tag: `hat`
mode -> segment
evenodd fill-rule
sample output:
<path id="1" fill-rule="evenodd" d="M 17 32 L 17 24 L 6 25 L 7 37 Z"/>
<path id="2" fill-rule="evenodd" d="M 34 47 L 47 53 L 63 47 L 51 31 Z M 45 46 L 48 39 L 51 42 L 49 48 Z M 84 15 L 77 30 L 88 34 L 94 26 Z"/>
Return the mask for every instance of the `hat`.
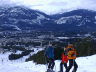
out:
<path id="1" fill-rule="evenodd" d="M 74 46 L 72 44 L 68 44 L 68 48 L 72 48 Z"/>

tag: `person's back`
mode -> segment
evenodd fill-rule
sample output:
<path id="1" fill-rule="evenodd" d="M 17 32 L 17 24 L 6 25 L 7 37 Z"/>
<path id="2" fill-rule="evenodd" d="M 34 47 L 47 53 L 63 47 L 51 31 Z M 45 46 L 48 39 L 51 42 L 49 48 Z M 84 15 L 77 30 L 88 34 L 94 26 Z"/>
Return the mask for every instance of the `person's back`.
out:
<path id="1" fill-rule="evenodd" d="M 70 61 L 70 59 L 76 59 L 76 56 L 77 54 L 74 48 L 73 47 L 69 47 L 71 48 L 68 48 L 67 57 Z M 74 58 L 73 57 L 74 54 Z"/>
<path id="2" fill-rule="evenodd" d="M 72 67 L 74 64 L 74 70 L 72 71 L 76 72 L 76 71 L 78 67 L 77 63 L 75 61 L 77 53 L 76 52 L 74 48 L 73 47 L 72 43 L 70 41 L 70 44 L 68 44 L 68 48 L 65 50 L 69 51 L 67 53 L 67 57 L 69 61 L 69 66 L 66 71 L 66 72 L 70 72 L 69 71 Z"/>

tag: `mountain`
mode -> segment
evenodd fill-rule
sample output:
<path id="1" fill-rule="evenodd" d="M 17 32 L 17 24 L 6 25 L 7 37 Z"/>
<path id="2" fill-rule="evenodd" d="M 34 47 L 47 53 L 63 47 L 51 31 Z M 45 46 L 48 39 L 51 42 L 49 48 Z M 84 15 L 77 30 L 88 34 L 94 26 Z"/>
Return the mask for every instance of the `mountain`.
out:
<path id="1" fill-rule="evenodd" d="M 50 16 L 53 18 L 54 18 L 56 23 L 59 24 L 64 24 L 65 28 L 66 30 L 66 28 L 72 30 L 77 30 L 90 31 L 96 31 L 96 12 L 94 11 L 82 9 L 78 9 L 80 10 L 75 10 L 61 14 L 57 14 Z"/>
<path id="2" fill-rule="evenodd" d="M 41 25 L 46 22 L 47 24 L 48 21 L 52 21 L 51 20 L 50 16 L 49 16 L 42 12 L 30 9 L 26 7 L 22 6 L 16 6 L 18 7 L 13 7 L 5 8 L 1 7 L 0 10 L 0 16 L 1 22 L 0 20 L 1 24 L 1 27 L 7 29 L 5 28 L 11 29 L 11 28 L 15 29 L 15 28 L 19 30 L 26 29 L 28 28 L 31 29 L 33 24 L 36 25 Z"/>
<path id="3" fill-rule="evenodd" d="M 92 32 L 96 31 L 96 12 L 91 10 L 83 9 L 74 10 L 69 12 L 67 12 L 60 14 L 48 15 L 42 12 L 35 10 L 33 10 L 29 8 L 22 6 L 15 6 L 17 7 L 12 7 L 6 8 L 8 7 L 4 8 L 6 7 L 0 7 L 0 30 L 29 30 L 27 29 L 32 30 L 32 29 L 41 30 L 47 30 L 62 31 L 68 32 L 73 31 L 79 31 Z"/>

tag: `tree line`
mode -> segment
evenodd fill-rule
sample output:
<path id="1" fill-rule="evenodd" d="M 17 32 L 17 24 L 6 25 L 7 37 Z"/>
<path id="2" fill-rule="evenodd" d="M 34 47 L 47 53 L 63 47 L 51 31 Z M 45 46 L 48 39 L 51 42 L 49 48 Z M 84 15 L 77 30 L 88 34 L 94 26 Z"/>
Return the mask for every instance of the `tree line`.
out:
<path id="1" fill-rule="evenodd" d="M 90 37 L 89 37 L 82 39 L 78 38 L 78 40 L 75 40 L 72 42 L 73 46 L 75 49 L 77 53 L 77 57 L 86 56 L 87 56 L 91 55 L 96 54 L 96 48 L 93 47 L 93 42 L 92 42 Z M 45 50 L 39 52 L 38 53 L 33 55 L 34 56 L 30 56 L 30 57 L 25 60 L 27 61 L 34 60 L 34 62 L 37 62 L 39 64 L 45 64 L 45 59 L 44 54 Z M 56 60 L 61 59 L 62 54 L 63 50 L 63 47 L 59 46 L 61 45 L 56 45 L 54 48 L 55 57 L 53 58 Z M 68 43 L 64 44 L 63 46 L 67 47 Z M 47 58 L 47 60 L 48 60 L 48 59 Z"/>
<path id="2" fill-rule="evenodd" d="M 34 50 L 26 50 L 24 51 L 20 54 L 13 54 L 13 52 L 10 56 L 9 54 L 9 60 L 13 60 L 18 59 L 22 57 L 30 54 L 30 52 L 34 52 Z"/>

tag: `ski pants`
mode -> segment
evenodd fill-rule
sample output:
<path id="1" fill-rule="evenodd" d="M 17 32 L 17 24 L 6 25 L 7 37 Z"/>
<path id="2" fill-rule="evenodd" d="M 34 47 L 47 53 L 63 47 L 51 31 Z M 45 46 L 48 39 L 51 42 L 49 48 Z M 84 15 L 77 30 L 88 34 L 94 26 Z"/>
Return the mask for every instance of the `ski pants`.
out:
<path id="1" fill-rule="evenodd" d="M 55 64 L 54 59 L 55 58 L 49 58 L 49 63 L 48 68 L 49 68 L 53 69 Z"/>
<path id="2" fill-rule="evenodd" d="M 66 72 L 70 72 L 68 71 L 72 68 L 73 64 L 73 60 L 74 60 L 74 70 L 72 71 L 76 72 L 76 71 L 78 67 L 77 62 L 76 64 L 75 59 L 71 59 L 69 61 L 69 66 L 66 71 Z"/>
<path id="3" fill-rule="evenodd" d="M 67 63 L 60 63 L 60 72 L 63 72 L 63 64 L 64 66 L 67 70 Z"/>

